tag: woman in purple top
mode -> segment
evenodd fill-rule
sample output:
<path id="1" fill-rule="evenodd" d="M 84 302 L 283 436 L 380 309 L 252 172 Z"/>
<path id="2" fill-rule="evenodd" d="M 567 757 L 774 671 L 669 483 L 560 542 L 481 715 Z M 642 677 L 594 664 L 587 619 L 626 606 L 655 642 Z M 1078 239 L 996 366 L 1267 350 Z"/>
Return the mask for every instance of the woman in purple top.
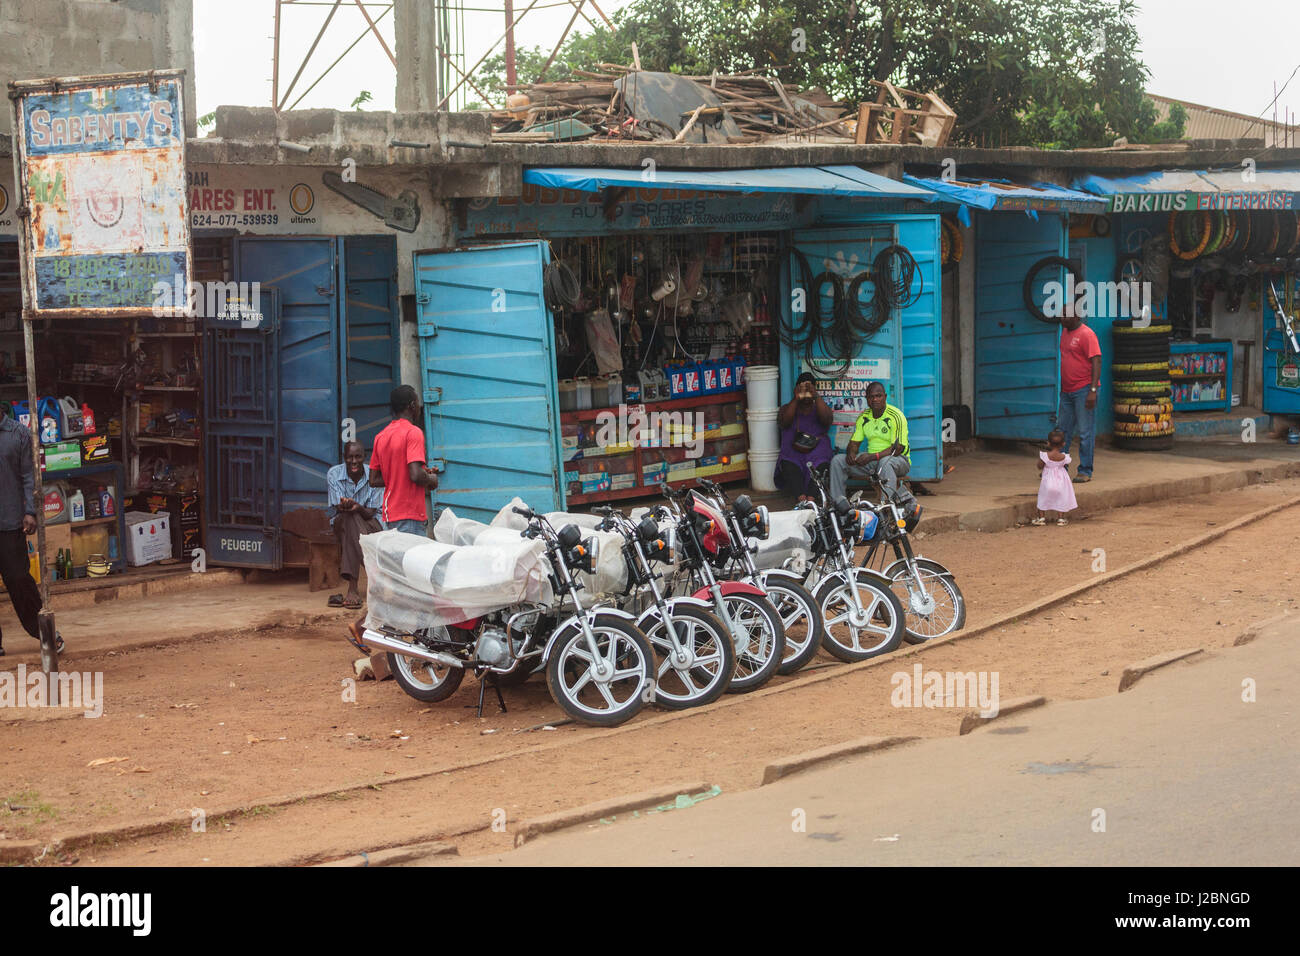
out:
<path id="1" fill-rule="evenodd" d="M 778 419 L 782 434 L 781 448 L 774 482 L 783 493 L 803 499 L 811 492 L 809 469 L 830 462 L 832 452 L 829 431 L 833 418 L 831 409 L 818 393 L 814 377 L 805 371 L 796 380 L 793 398 L 780 409 Z"/>

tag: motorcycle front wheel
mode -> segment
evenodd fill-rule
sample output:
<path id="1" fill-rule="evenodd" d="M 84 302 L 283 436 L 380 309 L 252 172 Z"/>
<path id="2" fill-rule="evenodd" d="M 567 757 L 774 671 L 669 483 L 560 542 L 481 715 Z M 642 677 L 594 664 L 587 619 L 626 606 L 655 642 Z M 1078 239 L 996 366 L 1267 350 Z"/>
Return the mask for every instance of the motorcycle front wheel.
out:
<path id="1" fill-rule="evenodd" d="M 644 634 L 630 621 L 614 615 L 597 613 L 589 618 L 599 659 L 592 658 L 586 637 L 580 627 L 570 626 L 554 640 L 546 666 L 547 684 L 553 698 L 568 716 L 581 723 L 606 727 L 619 725 L 638 713 L 648 700 L 645 692 L 654 676 L 655 668 L 654 654 Z"/>
<path id="2" fill-rule="evenodd" d="M 812 660 L 821 645 L 824 630 L 820 610 L 813 596 L 802 584 L 798 576 L 790 573 L 772 572 L 763 576 L 761 585 L 767 593 L 768 600 L 776 610 L 783 623 L 785 645 L 783 659 L 777 670 L 778 674 L 787 675 L 795 672 Z"/>
<path id="3" fill-rule="evenodd" d="M 726 691 L 732 679 L 736 662 L 733 644 L 725 626 L 715 615 L 702 607 L 680 606 L 672 610 L 674 630 L 689 656 L 686 662 L 675 659 L 675 645 L 668 632 L 665 620 L 659 614 L 647 621 L 644 631 L 660 660 L 656 676 L 655 702 L 666 709 L 677 710 L 712 703 Z"/>
<path id="4" fill-rule="evenodd" d="M 784 655 L 784 630 L 781 620 L 772 604 L 765 598 L 746 594 L 732 594 L 724 597 L 723 601 L 728 613 L 739 629 L 739 639 L 735 641 L 737 653 L 736 668 L 728 692 L 733 693 L 745 693 L 759 688 L 776 674 Z"/>
<path id="5" fill-rule="evenodd" d="M 906 630 L 904 638 L 909 644 L 919 644 L 961 630 L 965 624 L 966 612 L 964 597 L 951 572 L 938 562 L 927 559 L 915 559 L 916 577 L 912 575 L 905 561 L 896 562 L 883 572 L 892 582 L 892 588 L 904 609 Z M 921 593 L 917 578 L 924 583 L 925 594 Z"/>
<path id="6" fill-rule="evenodd" d="M 905 632 L 904 611 L 888 580 L 873 572 L 860 568 L 852 568 L 847 571 L 833 572 L 824 578 L 815 592 L 815 599 L 821 611 L 824 627 L 823 647 L 833 656 L 845 662 L 858 662 L 895 650 L 902 642 Z M 860 616 L 856 613 L 848 574 L 854 574 L 863 610 Z"/>

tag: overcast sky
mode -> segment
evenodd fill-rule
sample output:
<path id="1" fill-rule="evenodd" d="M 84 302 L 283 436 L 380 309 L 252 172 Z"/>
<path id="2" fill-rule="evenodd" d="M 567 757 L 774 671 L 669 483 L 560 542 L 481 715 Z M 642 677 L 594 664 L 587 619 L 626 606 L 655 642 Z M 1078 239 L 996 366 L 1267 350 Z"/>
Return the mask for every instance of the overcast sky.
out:
<path id="1" fill-rule="evenodd" d="M 1153 73 L 1147 89 L 1158 94 L 1258 116 L 1300 63 L 1300 2 L 1290 0 L 1139 0 L 1143 59 Z M 194 0 L 197 93 L 200 116 L 221 104 L 270 105 L 275 0 Z M 394 96 L 394 70 L 375 37 L 366 36 L 298 106 L 346 108 L 363 88 L 374 96 L 367 108 L 392 109 Z M 327 0 L 302 0 L 285 8 L 282 23 L 281 91 L 287 87 L 330 8 Z M 297 84 L 289 105 L 367 28 L 354 0 L 344 0 Z M 468 62 L 475 62 L 503 32 L 502 0 L 462 0 Z M 538 0 L 517 29 L 520 45 L 554 46 L 575 11 L 568 0 Z M 1300 116 L 1300 77 L 1298 73 L 1277 102 Z M 392 12 L 379 23 L 388 43 L 393 48 Z M 626 4 L 626 0 L 596 0 L 607 15 Z M 370 4 L 371 17 L 379 17 L 387 3 Z M 515 0 L 516 12 L 527 6 L 527 0 Z M 579 16 L 578 26 L 591 29 Z"/>

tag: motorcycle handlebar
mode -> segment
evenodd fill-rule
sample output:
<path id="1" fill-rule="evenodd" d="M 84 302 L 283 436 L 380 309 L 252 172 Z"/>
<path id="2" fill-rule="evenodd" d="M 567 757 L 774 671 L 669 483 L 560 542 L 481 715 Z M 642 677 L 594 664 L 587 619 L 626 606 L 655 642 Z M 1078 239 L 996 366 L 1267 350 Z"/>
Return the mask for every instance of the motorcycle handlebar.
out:
<path id="1" fill-rule="evenodd" d="M 514 513 L 530 520 L 536 516 L 532 509 L 525 507 L 522 508 L 515 506 L 511 508 Z"/>

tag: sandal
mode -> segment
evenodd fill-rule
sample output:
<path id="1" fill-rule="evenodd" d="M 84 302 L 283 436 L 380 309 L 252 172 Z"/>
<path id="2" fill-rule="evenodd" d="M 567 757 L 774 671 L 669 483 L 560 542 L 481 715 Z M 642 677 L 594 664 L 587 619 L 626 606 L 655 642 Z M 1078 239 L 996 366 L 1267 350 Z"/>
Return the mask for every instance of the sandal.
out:
<path id="1" fill-rule="evenodd" d="M 327 601 L 327 606 L 332 607 L 345 607 L 343 595 L 340 593 L 335 593 L 337 594 L 330 595 Z"/>
<path id="2" fill-rule="evenodd" d="M 361 652 L 368 657 L 373 654 L 372 650 L 362 641 L 361 636 L 358 632 L 356 622 L 354 622 L 348 626 L 348 641 Z"/>
<path id="3" fill-rule="evenodd" d="M 1043 517 L 1035 517 L 1030 523 L 1035 526 L 1044 526 L 1046 523 L 1046 519 Z"/>
<path id="4" fill-rule="evenodd" d="M 1057 526 L 1065 526 L 1069 523 L 1066 518 L 1062 517 L 1062 518 L 1057 519 Z"/>
<path id="5" fill-rule="evenodd" d="M 363 602 L 359 599 L 351 601 L 347 600 L 343 600 L 341 606 L 346 609 L 356 610 L 362 608 Z"/>

